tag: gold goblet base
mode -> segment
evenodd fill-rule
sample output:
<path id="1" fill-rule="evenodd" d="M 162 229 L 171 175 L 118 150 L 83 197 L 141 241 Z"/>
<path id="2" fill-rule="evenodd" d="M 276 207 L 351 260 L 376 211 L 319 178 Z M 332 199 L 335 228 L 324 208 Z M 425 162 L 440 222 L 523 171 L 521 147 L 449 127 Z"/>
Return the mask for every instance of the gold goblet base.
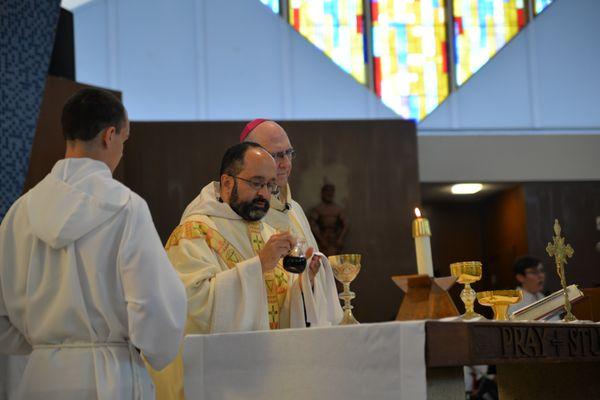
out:
<path id="1" fill-rule="evenodd" d="M 339 294 L 339 298 L 344 301 L 343 311 L 344 313 L 343 317 L 339 325 L 349 325 L 360 324 L 353 315 L 352 310 L 354 308 L 351 304 L 351 300 L 356 297 L 355 293 L 349 290 L 349 283 L 343 283 L 344 291 Z"/>
<path id="2" fill-rule="evenodd" d="M 466 312 L 458 317 L 460 319 L 465 320 L 482 319 L 486 319 L 482 315 L 473 311 L 474 312 Z"/>
<path id="3" fill-rule="evenodd" d="M 482 305 L 492 307 L 494 314 L 494 320 L 499 321 L 508 321 L 509 319 L 508 310 L 510 305 L 518 303 L 522 300 L 522 292 L 519 290 L 495 290 L 493 291 L 486 291 L 477 293 L 477 300 Z"/>
<path id="4" fill-rule="evenodd" d="M 352 311 L 348 309 L 344 310 L 344 315 L 339 325 L 351 325 L 360 324 L 355 318 L 353 315 Z"/>

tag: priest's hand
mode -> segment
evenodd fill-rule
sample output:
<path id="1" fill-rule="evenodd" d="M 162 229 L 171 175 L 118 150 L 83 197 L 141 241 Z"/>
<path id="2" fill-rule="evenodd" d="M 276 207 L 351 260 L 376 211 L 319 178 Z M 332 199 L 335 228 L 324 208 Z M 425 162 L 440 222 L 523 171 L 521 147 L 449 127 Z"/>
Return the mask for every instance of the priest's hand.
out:
<path id="1" fill-rule="evenodd" d="M 289 253 L 294 243 L 294 237 L 288 232 L 274 233 L 269 239 L 262 250 L 258 254 L 261 264 L 263 273 L 268 272 L 274 269 L 281 258 Z"/>

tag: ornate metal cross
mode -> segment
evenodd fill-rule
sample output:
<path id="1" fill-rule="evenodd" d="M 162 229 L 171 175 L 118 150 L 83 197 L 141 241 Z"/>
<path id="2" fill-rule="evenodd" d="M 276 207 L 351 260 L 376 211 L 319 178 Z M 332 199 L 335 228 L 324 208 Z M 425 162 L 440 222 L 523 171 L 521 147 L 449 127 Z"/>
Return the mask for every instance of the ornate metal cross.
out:
<path id="1" fill-rule="evenodd" d="M 571 305 L 568 297 L 564 265 L 568 263 L 567 258 L 572 258 L 574 251 L 570 244 L 565 244 L 565 238 L 561 236 L 561 227 L 558 220 L 555 218 L 553 242 L 548 244 L 546 250 L 550 257 L 554 258 L 558 275 L 561 281 L 561 285 L 563 289 L 565 302 L 564 306 L 566 313 L 564 321 L 568 322 L 575 321 L 578 319 L 571 313 Z"/>

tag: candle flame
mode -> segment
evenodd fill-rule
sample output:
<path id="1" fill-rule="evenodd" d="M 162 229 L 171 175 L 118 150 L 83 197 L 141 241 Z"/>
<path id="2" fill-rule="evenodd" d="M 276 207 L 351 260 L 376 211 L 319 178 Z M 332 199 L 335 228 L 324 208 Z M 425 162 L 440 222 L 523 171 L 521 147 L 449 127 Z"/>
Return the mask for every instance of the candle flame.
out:
<path id="1" fill-rule="evenodd" d="M 415 209 L 415 214 L 417 218 L 420 218 L 421 216 L 421 212 L 419 208 L 417 206 Z"/>

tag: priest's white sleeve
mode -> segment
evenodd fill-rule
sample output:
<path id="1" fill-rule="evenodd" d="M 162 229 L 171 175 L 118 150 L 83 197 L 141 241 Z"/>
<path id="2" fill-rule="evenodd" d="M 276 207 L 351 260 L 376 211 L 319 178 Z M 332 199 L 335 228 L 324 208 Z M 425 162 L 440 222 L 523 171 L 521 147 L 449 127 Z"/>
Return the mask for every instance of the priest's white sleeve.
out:
<path id="1" fill-rule="evenodd" d="M 301 274 L 299 278 L 295 280 L 290 289 L 290 327 L 297 328 L 305 326 L 305 322 L 309 322 L 311 327 L 337 325 L 343 317 L 343 312 L 339 302 L 333 274 L 331 267 L 326 257 L 322 253 L 318 253 L 321 257 L 321 266 L 314 280 L 314 285 L 311 289 L 308 270 Z M 306 311 L 306 321 L 304 321 L 304 314 Z M 310 263 L 309 259 L 306 263 Z"/>
<path id="2" fill-rule="evenodd" d="M 209 247 L 203 237 L 190 239 L 182 239 L 168 250 L 169 257 L 185 286 L 188 300 L 188 324 L 187 333 L 209 333 L 249 330 L 268 329 L 268 317 L 266 301 L 266 294 L 263 281 L 262 270 L 258 256 L 237 264 L 230 270 Z"/>
<path id="3" fill-rule="evenodd" d="M 156 231 L 145 201 L 136 195 L 132 195 L 132 201 L 128 204 L 130 215 L 124 232 L 119 254 L 119 267 L 127 308 L 130 340 L 135 347 L 139 348 L 150 365 L 157 370 L 162 369 L 174 359 L 178 352 L 183 335 L 186 313 L 186 301 L 184 288 L 169 260 Z"/>
<path id="4" fill-rule="evenodd" d="M 238 264 L 233 268 L 217 275 L 215 279 L 215 308 L 211 330 L 212 333 L 257 330 L 265 330 L 269 329 L 266 291 L 259 257 L 255 256 Z"/>

